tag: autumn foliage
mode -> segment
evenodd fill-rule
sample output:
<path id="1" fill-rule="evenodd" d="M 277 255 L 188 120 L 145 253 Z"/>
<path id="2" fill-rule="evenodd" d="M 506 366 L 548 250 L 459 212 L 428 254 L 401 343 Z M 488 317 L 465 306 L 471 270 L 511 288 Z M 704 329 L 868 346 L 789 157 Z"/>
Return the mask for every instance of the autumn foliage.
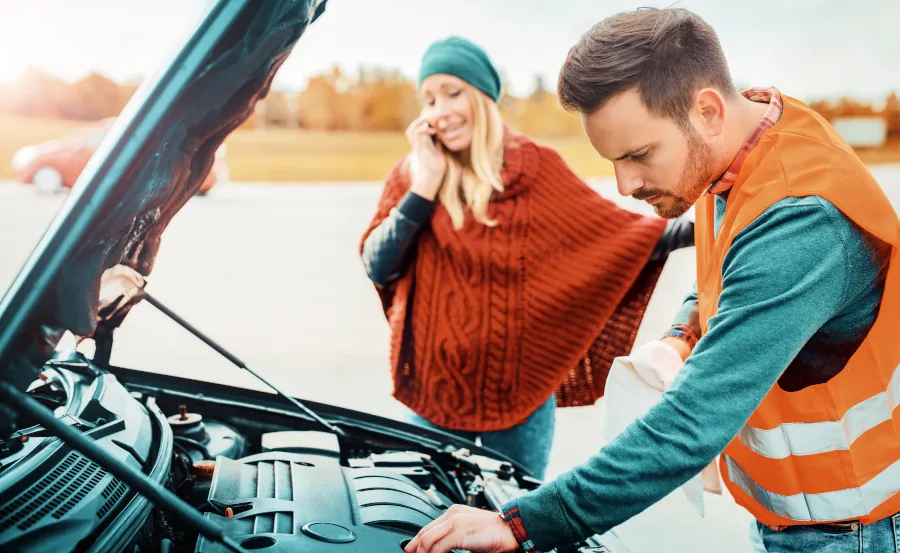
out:
<path id="1" fill-rule="evenodd" d="M 253 116 L 242 127 L 246 129 L 261 128 L 303 129 L 319 131 L 401 132 L 420 110 L 414 83 L 395 70 L 376 68 L 361 69 L 356 75 L 348 75 L 335 68 L 310 79 L 305 89 L 296 94 L 273 90 L 259 103 Z M 100 74 L 92 73 L 75 82 L 66 82 L 35 69 L 30 69 L 14 83 L 0 84 L 0 113 L 24 116 L 89 121 L 117 115 L 135 92 L 138 83 L 120 84 Z M 583 133 L 578 117 L 560 109 L 554 92 L 548 91 L 541 79 L 537 77 L 533 93 L 525 97 L 517 97 L 507 94 L 501 101 L 501 111 L 509 124 L 521 131 L 535 136 L 554 137 L 576 137 Z M 839 116 L 872 115 L 886 117 L 889 135 L 900 136 L 900 99 L 895 92 L 887 98 L 884 106 L 879 108 L 848 98 L 831 101 L 813 101 L 810 105 L 829 120 Z"/>
<path id="2" fill-rule="evenodd" d="M 100 74 L 92 73 L 74 82 L 67 82 L 35 69 L 29 69 L 13 83 L 0 84 L 0 111 L 12 114 L 38 117 L 90 121 L 118 115 L 136 89 L 137 84 L 120 84 Z"/>
<path id="3" fill-rule="evenodd" d="M 273 90 L 259 103 L 253 116 L 244 124 L 243 128 L 293 128 L 323 131 L 386 132 L 402 131 L 418 113 L 420 108 L 414 83 L 396 71 L 377 68 L 365 69 L 351 77 L 336 69 L 311 78 L 303 91 L 293 94 Z M 117 115 L 138 88 L 136 83 L 120 84 L 102 75 L 92 73 L 73 83 L 69 83 L 35 69 L 30 69 L 14 83 L 0 84 L 0 112 L 13 115 L 85 121 L 95 120 Z M 560 109 L 553 94 L 546 91 L 538 78 L 534 93 L 524 99 L 508 95 L 503 98 L 501 106 L 505 118 L 515 127 L 530 134 L 546 136 L 577 136 L 581 128 L 577 117 Z"/>

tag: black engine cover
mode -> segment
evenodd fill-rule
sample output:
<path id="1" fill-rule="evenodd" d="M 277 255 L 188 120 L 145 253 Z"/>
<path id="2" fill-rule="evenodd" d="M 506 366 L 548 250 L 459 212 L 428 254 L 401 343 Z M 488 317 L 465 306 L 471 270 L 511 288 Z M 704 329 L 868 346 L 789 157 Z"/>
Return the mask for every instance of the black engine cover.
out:
<path id="1" fill-rule="evenodd" d="M 249 549 L 264 549 L 268 552 L 296 552 L 313 553 L 335 551 L 347 553 L 397 553 L 401 551 L 401 543 L 440 515 L 441 510 L 434 505 L 420 487 L 404 476 L 390 469 L 368 468 L 352 468 L 341 466 L 337 457 L 327 454 L 304 454 L 269 452 L 237 460 L 218 457 L 208 501 L 223 512 L 230 507 L 234 514 L 229 518 L 214 514 L 205 515 L 224 526 L 228 535 Z M 200 538 L 195 549 L 199 553 L 226 551 L 221 546 Z"/>

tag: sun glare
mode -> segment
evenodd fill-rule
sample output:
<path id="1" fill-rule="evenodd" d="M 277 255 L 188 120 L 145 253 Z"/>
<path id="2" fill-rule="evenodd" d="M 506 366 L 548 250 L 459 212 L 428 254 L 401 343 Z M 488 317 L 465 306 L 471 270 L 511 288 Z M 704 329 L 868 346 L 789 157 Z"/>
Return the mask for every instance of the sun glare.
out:
<path id="1" fill-rule="evenodd" d="M 25 66 L 18 63 L 14 60 L 0 58 L 0 83 L 10 82 L 20 75 L 24 71 Z"/>
<path id="2" fill-rule="evenodd" d="M 27 67 L 34 54 L 36 47 L 41 43 L 32 36 L 29 36 L 29 26 L 22 23 L 19 6 L 15 6 L 0 8 L 0 83 L 10 81 L 19 76 Z"/>

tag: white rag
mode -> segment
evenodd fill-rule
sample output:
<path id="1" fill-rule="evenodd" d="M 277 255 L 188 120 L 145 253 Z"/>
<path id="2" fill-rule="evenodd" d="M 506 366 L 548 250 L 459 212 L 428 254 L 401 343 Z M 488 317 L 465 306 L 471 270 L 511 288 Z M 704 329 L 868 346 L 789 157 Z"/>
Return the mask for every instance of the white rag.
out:
<path id="1" fill-rule="evenodd" d="M 652 341 L 637 348 L 628 356 L 616 358 L 612 364 L 605 388 L 605 413 L 601 430 L 602 436 L 607 442 L 611 441 L 636 419 L 645 413 L 660 400 L 663 394 L 671 385 L 684 363 L 677 351 L 666 343 L 659 341 Z M 690 504 L 700 516 L 704 517 L 703 491 L 722 495 L 722 487 L 715 458 L 703 471 L 681 486 Z"/>

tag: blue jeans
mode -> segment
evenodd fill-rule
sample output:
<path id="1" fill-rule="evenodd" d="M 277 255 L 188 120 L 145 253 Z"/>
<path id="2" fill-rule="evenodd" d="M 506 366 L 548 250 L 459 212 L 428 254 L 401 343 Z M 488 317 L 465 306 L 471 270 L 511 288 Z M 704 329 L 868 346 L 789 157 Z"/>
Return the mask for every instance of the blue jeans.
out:
<path id="1" fill-rule="evenodd" d="M 792 527 L 783 531 L 774 531 L 756 521 L 752 526 L 751 533 L 755 530 L 764 548 L 760 547 L 759 540 L 751 538 L 756 543 L 753 551 L 772 553 L 900 553 L 900 513 L 867 525 L 858 525 L 854 528 L 832 529 L 827 530 L 802 526 Z"/>
<path id="2" fill-rule="evenodd" d="M 473 432 L 450 430 L 434 424 L 408 409 L 404 408 L 406 422 L 437 429 L 459 436 L 474 442 L 480 437 L 480 445 L 497 451 L 516 461 L 528 469 L 533 477 L 544 480 L 554 436 L 556 415 L 556 395 L 554 394 L 522 423 L 506 430 L 487 432 Z"/>

